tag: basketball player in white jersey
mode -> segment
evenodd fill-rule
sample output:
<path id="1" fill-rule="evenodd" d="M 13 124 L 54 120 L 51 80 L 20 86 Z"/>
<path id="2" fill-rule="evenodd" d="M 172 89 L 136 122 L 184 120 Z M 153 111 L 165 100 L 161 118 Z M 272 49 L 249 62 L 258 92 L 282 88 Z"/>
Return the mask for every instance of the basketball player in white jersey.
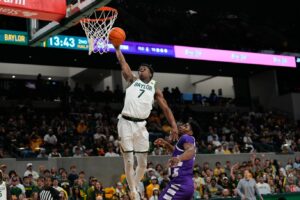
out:
<path id="1" fill-rule="evenodd" d="M 4 180 L 3 182 L 3 173 L 0 169 L 0 200 L 6 200 L 10 199 L 9 190 L 9 188 L 5 182 Z"/>
<path id="2" fill-rule="evenodd" d="M 131 193 L 130 195 L 132 199 L 136 200 L 140 199 L 136 187 L 144 175 L 147 164 L 147 155 L 149 147 L 149 134 L 146 128 L 146 120 L 149 116 L 155 99 L 164 113 L 168 121 L 172 128 L 171 135 L 172 139 L 174 140 L 178 139 L 178 131 L 175 119 L 160 89 L 156 87 L 156 81 L 152 79 L 154 71 L 150 65 L 143 64 L 139 67 L 138 72 L 139 77 L 137 77 L 133 74 L 120 49 L 119 46 L 116 46 L 116 55 L 121 67 L 123 76 L 130 86 L 126 90 L 125 100 L 123 110 L 119 116 L 118 127 L 118 132 L 120 139 L 120 143 L 124 161 L 124 165 L 126 177 Z M 134 154 L 137 159 L 137 166 L 134 172 Z"/>

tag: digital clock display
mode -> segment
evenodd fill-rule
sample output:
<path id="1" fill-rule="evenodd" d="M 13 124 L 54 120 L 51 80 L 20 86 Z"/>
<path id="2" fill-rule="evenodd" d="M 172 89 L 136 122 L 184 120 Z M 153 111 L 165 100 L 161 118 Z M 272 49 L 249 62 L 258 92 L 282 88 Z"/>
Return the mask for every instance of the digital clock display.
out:
<path id="1" fill-rule="evenodd" d="M 68 49 L 83 50 L 87 50 L 88 48 L 88 43 L 87 39 L 83 37 L 69 36 L 62 35 L 59 35 L 51 37 L 46 41 L 46 47 L 59 48 Z"/>

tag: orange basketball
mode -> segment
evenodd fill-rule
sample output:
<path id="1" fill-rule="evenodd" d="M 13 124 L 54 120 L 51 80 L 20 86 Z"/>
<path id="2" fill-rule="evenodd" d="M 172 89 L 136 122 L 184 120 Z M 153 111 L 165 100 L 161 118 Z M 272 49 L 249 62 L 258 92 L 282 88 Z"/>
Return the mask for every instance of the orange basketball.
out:
<path id="1" fill-rule="evenodd" d="M 115 28 L 112 28 L 109 34 L 109 40 L 114 46 L 118 46 L 120 45 L 125 41 L 126 37 L 125 31 L 121 28 L 117 27 L 113 27 Z"/>

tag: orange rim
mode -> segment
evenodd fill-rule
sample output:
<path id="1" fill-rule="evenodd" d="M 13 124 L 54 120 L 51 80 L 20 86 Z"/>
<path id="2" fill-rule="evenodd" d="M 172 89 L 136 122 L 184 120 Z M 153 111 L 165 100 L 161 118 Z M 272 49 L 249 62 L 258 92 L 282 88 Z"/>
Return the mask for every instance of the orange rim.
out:
<path id="1" fill-rule="evenodd" d="M 105 6 L 101 7 L 95 10 L 98 11 L 110 11 L 112 12 L 112 16 L 105 18 L 93 19 L 87 18 L 83 18 L 79 21 L 84 23 L 87 22 L 91 22 L 104 21 L 109 20 L 115 17 L 118 13 L 118 11 L 116 9 L 111 7 L 110 7 Z"/>

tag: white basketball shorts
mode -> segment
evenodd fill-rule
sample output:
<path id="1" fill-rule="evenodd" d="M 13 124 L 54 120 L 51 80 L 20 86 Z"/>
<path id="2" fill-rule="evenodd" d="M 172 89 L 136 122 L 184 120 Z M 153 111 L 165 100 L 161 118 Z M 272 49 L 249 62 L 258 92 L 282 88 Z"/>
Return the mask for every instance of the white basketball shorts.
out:
<path id="1" fill-rule="evenodd" d="M 148 152 L 149 148 L 149 134 L 145 126 L 146 126 L 146 121 L 139 122 L 135 122 L 127 120 L 119 116 L 119 119 L 117 127 L 118 127 L 118 133 L 120 140 L 121 148 L 123 152 L 131 152 L 144 153 Z"/>

